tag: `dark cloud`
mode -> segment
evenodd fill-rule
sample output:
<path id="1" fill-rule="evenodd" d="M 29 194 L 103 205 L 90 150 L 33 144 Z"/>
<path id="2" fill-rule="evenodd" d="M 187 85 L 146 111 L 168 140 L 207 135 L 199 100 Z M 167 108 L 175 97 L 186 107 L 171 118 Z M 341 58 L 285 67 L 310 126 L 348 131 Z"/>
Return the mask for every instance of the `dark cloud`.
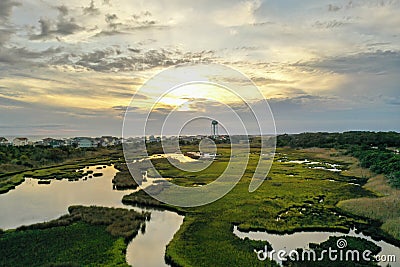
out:
<path id="1" fill-rule="evenodd" d="M 111 47 L 106 49 L 93 51 L 93 52 L 81 54 L 69 54 L 71 55 L 62 54 L 52 59 L 49 63 L 53 65 L 69 65 L 79 68 L 83 67 L 89 69 L 101 72 L 120 71 L 129 71 L 150 69 L 162 66 L 169 66 L 192 62 L 212 62 L 211 54 L 214 53 L 209 51 L 183 53 L 179 51 L 162 49 L 157 50 L 153 49 L 140 53 L 136 51 L 133 55 L 129 49 L 122 51 L 118 48 Z"/>
<path id="2" fill-rule="evenodd" d="M 41 60 L 59 53 L 63 51 L 61 47 L 54 48 L 50 48 L 40 51 L 33 51 L 23 47 L 10 47 L 8 48 L 0 49 L 0 63 L 14 64 L 15 63 L 25 63 L 29 65 L 35 64 L 37 66 L 42 65 L 37 60 Z M 28 60 L 33 60 L 33 62 L 29 62 Z"/>
<path id="3" fill-rule="evenodd" d="M 107 23 L 111 23 L 118 19 L 118 16 L 115 14 L 106 14 L 105 16 L 105 20 Z"/>
<path id="4" fill-rule="evenodd" d="M 51 23 L 49 20 L 42 18 L 38 21 L 40 25 L 41 32 L 38 37 L 39 37 L 40 40 L 40 36 L 45 37 L 49 36 L 50 35 L 50 31 Z"/>
<path id="5" fill-rule="evenodd" d="M 79 64 L 87 64 L 85 63 L 94 64 L 103 63 L 103 60 L 110 56 L 111 55 L 115 55 L 115 50 L 110 48 L 111 49 L 98 50 L 85 54 L 80 55 L 81 60 L 76 63 Z"/>
<path id="6" fill-rule="evenodd" d="M 134 26 L 134 28 L 141 27 L 146 27 L 153 26 L 158 24 L 156 20 L 152 19 L 153 14 L 149 11 L 144 11 L 138 14 L 134 14 L 132 15 Z"/>
<path id="7" fill-rule="evenodd" d="M 56 6 L 55 9 L 57 9 L 59 13 L 57 20 L 55 21 L 46 18 L 42 18 L 39 20 L 40 28 L 40 33 L 31 36 L 30 39 L 33 40 L 46 40 L 54 37 L 58 40 L 60 40 L 59 36 L 64 36 L 73 34 L 79 31 L 84 30 L 84 28 L 78 25 L 73 17 L 69 18 L 67 17 L 69 13 L 69 9 L 66 6 L 62 5 L 60 6 Z"/>
<path id="8" fill-rule="evenodd" d="M 130 48 L 127 49 L 130 51 L 135 53 L 139 53 L 142 51 L 140 49 Z"/>
<path id="9" fill-rule="evenodd" d="M 314 24 L 315 27 L 320 28 L 325 28 L 329 29 L 334 28 L 341 27 L 350 23 L 346 21 L 330 20 L 332 21 L 316 21 Z"/>
<path id="10" fill-rule="evenodd" d="M 328 11 L 332 12 L 336 12 L 340 10 L 341 8 L 341 7 L 331 4 L 329 4 L 328 7 Z"/>
<path id="11" fill-rule="evenodd" d="M 100 37 L 118 35 L 123 35 L 130 34 L 134 31 L 151 29 L 156 30 L 162 30 L 168 28 L 168 26 L 154 24 L 153 25 L 151 21 L 149 24 L 143 25 L 138 25 L 132 26 L 126 25 L 122 23 L 116 23 L 112 25 L 115 28 L 108 27 L 108 29 L 103 30 L 100 32 L 94 35 L 94 37 Z"/>
<path id="12" fill-rule="evenodd" d="M 40 25 L 40 33 L 31 36 L 30 39 L 33 40 L 45 40 L 53 38 L 60 40 L 58 36 L 64 36 L 71 35 L 79 31 L 84 30 L 84 28 L 78 25 L 73 17 L 67 18 L 69 11 L 66 6 L 58 6 L 54 7 L 59 11 L 59 15 L 56 21 L 51 20 L 46 18 L 42 18 L 38 21 Z M 55 25 L 55 27 L 52 26 Z"/>
<path id="13" fill-rule="evenodd" d="M 20 2 L 13 0 L 0 0 L 0 58 L 3 51 L 1 51 L 2 50 L 2 46 L 6 44 L 10 39 L 12 35 L 16 32 L 14 25 L 10 25 L 9 22 L 9 17 L 11 16 L 13 7 L 21 6 L 22 5 Z"/>
<path id="14" fill-rule="evenodd" d="M 157 107 L 153 109 L 152 108 L 152 113 L 154 113 L 160 115 L 167 115 L 171 113 L 174 109 L 175 108 L 171 106 L 168 106 L 164 107 Z"/>
<path id="15" fill-rule="evenodd" d="M 10 17 L 13 7 L 19 6 L 23 5 L 18 1 L 12 0 L 1 0 L 0 3 L 0 22 L 4 22 L 8 21 L 9 16 Z"/>
<path id="16" fill-rule="evenodd" d="M 83 8 L 83 13 L 86 15 L 98 15 L 100 14 L 100 10 L 99 9 L 95 7 L 94 2 L 94 0 L 91 0 L 91 1 L 88 7 L 83 7 L 82 10 Z"/>
<path id="17" fill-rule="evenodd" d="M 327 58 L 321 61 L 301 62 L 291 65 L 293 66 L 310 68 L 315 69 L 320 69 L 333 72 L 346 74 L 355 73 L 360 73 L 381 74 L 385 72 L 389 72 L 400 73 L 400 52 L 396 51 L 385 51 L 377 50 L 379 51 L 368 53 L 360 53 L 353 55 L 347 56 L 343 56 Z"/>
<path id="18" fill-rule="evenodd" d="M 269 104 L 273 107 L 277 108 L 278 106 L 281 108 L 295 107 L 302 106 L 313 106 L 319 104 L 328 100 L 332 100 L 331 98 L 314 95 L 307 94 L 303 94 L 298 96 L 281 98 L 274 98 L 268 99 Z"/>
<path id="19" fill-rule="evenodd" d="M 0 47 L 8 41 L 10 37 L 14 32 L 13 30 L 9 29 L 0 29 Z"/>
<path id="20" fill-rule="evenodd" d="M 62 6 L 57 6 L 56 8 L 59 12 L 61 16 L 67 16 L 69 12 L 69 9 L 64 5 L 60 5 Z"/>
<path id="21" fill-rule="evenodd" d="M 125 32 L 117 30 L 102 30 L 102 31 L 94 35 L 94 37 L 105 37 L 109 36 L 118 35 L 127 34 L 127 32 Z"/>
<path id="22" fill-rule="evenodd" d="M 105 16 L 105 20 L 109 28 L 110 28 L 115 31 L 117 28 L 117 27 L 122 25 L 122 23 L 118 22 L 117 23 L 118 17 L 116 14 L 106 14 Z"/>
<path id="23" fill-rule="evenodd" d="M 112 110 L 117 112 L 119 117 L 124 117 L 127 113 L 134 112 L 136 114 L 142 113 L 141 112 L 141 111 L 138 107 L 128 106 L 118 105 L 120 106 L 114 106 L 113 105 Z M 141 118 L 143 116 L 142 114 Z M 144 116 L 143 119 L 145 119 Z"/>
<path id="24" fill-rule="evenodd" d="M 75 23 L 75 19 L 73 18 L 72 18 L 68 20 L 63 20 L 58 22 L 57 25 L 57 29 L 55 32 L 55 34 L 65 35 L 69 35 L 73 34 L 78 31 L 84 28 Z"/>
<path id="25" fill-rule="evenodd" d="M 273 114 L 278 132 L 280 132 L 284 129 L 293 129 L 298 127 L 304 129 L 303 131 L 311 126 L 314 127 L 318 127 L 320 123 L 326 122 L 327 114 L 333 114 L 339 110 L 347 110 L 337 106 L 338 99 L 322 96 L 306 94 L 298 96 L 279 98 L 271 98 L 267 100 Z M 302 125 L 305 121 L 312 121 L 311 125 Z M 257 110 L 257 105 L 255 107 Z"/>
<path id="26" fill-rule="evenodd" d="M 249 51 L 253 51 L 261 49 L 259 48 L 261 47 L 253 46 L 243 46 L 234 48 L 236 50 Z"/>
<path id="27" fill-rule="evenodd" d="M 119 105 L 121 106 L 113 106 L 112 109 L 118 111 L 124 111 L 125 112 L 129 106 L 123 106 Z M 129 108 L 132 109 L 132 108 L 133 107 Z"/>
<path id="28" fill-rule="evenodd" d="M 125 34 L 129 34 L 133 32 L 133 31 L 151 29 L 156 29 L 161 30 L 169 27 L 170 26 L 160 24 L 156 19 L 152 19 L 153 14 L 149 11 L 144 11 L 140 13 L 132 15 L 132 18 L 127 20 L 122 20 L 115 14 L 105 14 L 105 20 L 107 24 L 107 28 L 95 34 L 94 37 L 101 37 L 108 36 Z"/>
<path id="29" fill-rule="evenodd" d="M 389 42 L 374 42 L 376 43 L 372 43 L 366 44 L 367 47 L 371 47 L 382 46 L 388 45 L 392 44 Z"/>

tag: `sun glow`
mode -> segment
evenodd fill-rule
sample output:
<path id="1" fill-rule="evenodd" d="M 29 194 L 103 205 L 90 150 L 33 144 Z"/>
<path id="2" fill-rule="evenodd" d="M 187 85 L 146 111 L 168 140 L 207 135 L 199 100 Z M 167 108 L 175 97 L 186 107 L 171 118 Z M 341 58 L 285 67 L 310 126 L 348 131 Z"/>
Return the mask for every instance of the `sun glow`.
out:
<path id="1" fill-rule="evenodd" d="M 181 111 L 187 111 L 192 110 L 190 103 L 195 101 L 198 102 L 205 102 L 209 101 L 222 103 L 225 104 L 242 101 L 238 96 L 237 96 L 228 88 L 221 87 L 213 84 L 201 83 L 195 83 L 193 84 L 188 84 L 172 89 L 159 99 L 158 104 L 163 105 L 167 105 L 177 109 Z"/>

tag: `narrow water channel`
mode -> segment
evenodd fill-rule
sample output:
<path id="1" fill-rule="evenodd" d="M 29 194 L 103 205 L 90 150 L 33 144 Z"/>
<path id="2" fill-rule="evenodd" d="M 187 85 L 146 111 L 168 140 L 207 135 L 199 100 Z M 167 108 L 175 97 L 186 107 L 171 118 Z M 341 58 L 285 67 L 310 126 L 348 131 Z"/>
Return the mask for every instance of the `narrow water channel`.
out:
<path id="1" fill-rule="evenodd" d="M 112 180 L 117 171 L 113 166 L 107 166 L 106 168 L 96 169 L 100 166 L 92 166 L 88 169 L 97 172 L 102 172 L 103 176 L 89 179 L 76 181 L 58 180 L 51 180 L 51 184 L 38 184 L 38 180 L 27 178 L 24 183 L 7 193 L 0 195 L 0 228 L 5 229 L 13 229 L 23 225 L 27 225 L 52 220 L 68 213 L 68 207 L 72 205 L 83 205 L 88 206 L 93 205 L 107 207 L 114 207 L 130 209 L 141 211 L 143 209 L 124 205 L 121 201 L 123 196 L 131 193 L 134 190 L 118 191 L 113 189 L 112 184 Z M 144 234 L 139 233 L 137 237 L 129 243 L 127 250 L 127 260 L 128 264 L 138 267 L 143 266 L 149 267 L 154 266 L 167 266 L 164 260 L 165 248 L 181 225 L 183 221 L 183 217 L 173 212 L 148 209 L 151 213 L 151 221 L 146 223 L 146 230 Z"/>

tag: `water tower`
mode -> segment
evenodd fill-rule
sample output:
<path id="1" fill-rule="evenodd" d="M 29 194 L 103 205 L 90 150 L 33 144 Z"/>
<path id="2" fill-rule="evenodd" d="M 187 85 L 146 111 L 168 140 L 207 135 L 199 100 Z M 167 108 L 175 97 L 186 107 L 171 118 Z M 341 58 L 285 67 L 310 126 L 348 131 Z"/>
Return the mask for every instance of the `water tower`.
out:
<path id="1" fill-rule="evenodd" d="M 211 123 L 212 137 L 215 138 L 218 136 L 218 121 L 214 120 Z"/>

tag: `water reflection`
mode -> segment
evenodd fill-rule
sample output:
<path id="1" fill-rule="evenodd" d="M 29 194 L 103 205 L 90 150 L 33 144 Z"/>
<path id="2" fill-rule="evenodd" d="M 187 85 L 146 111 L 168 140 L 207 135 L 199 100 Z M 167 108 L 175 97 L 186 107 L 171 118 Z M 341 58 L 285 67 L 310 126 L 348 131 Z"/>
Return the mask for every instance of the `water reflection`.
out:
<path id="1" fill-rule="evenodd" d="M 50 184 L 38 184 L 38 180 L 28 178 L 20 185 L 15 189 L 5 194 L 0 195 L 0 228 L 5 229 L 10 229 L 25 225 L 52 220 L 68 213 L 67 208 L 72 205 L 84 205 L 88 206 L 93 205 L 107 207 L 115 207 L 131 209 L 142 211 L 140 208 L 123 205 L 121 201 L 123 196 L 136 190 L 117 191 L 113 189 L 112 180 L 117 171 L 112 165 L 105 168 L 96 168 L 100 166 L 90 166 L 88 170 L 92 170 L 97 173 L 102 172 L 103 176 L 76 181 L 58 180 L 52 180 Z M 146 230 L 144 234 L 140 233 L 128 246 L 127 251 L 127 260 L 128 264 L 138 267 L 143 266 L 149 267 L 154 266 L 167 266 L 164 262 L 165 249 L 175 233 L 179 228 L 183 221 L 183 217 L 173 212 L 167 211 L 158 211 L 150 209 L 151 215 L 151 221 L 146 223 Z M 141 185 L 146 186 L 151 184 L 154 179 L 149 179 Z"/>
<path id="2" fill-rule="evenodd" d="M 72 205 L 94 205 L 108 207 L 125 207 L 121 202 L 122 196 L 131 192 L 129 191 L 119 191 L 113 190 L 111 181 L 117 171 L 112 165 L 100 170 L 96 166 L 92 166 L 87 169 L 96 172 L 102 172 L 104 176 L 91 178 L 72 182 L 65 180 L 52 180 L 50 184 L 39 184 L 37 179 L 26 178 L 25 182 L 20 185 L 15 189 L 5 194 L 0 194 L 0 228 L 6 229 L 15 228 L 22 225 L 26 225 L 51 220 L 67 213 L 67 208 Z"/>
<path id="3" fill-rule="evenodd" d="M 136 267 L 155 267 L 170 266 L 164 263 L 164 258 L 166 245 L 172 240 L 173 236 L 178 230 L 183 222 L 183 217 L 173 212 L 152 210 L 151 221 L 146 223 L 146 230 L 145 234 L 139 233 L 138 236 L 133 239 L 128 246 L 127 251 L 127 262 Z"/>

